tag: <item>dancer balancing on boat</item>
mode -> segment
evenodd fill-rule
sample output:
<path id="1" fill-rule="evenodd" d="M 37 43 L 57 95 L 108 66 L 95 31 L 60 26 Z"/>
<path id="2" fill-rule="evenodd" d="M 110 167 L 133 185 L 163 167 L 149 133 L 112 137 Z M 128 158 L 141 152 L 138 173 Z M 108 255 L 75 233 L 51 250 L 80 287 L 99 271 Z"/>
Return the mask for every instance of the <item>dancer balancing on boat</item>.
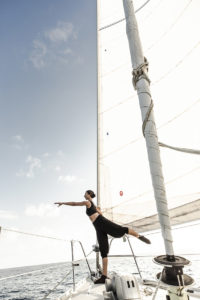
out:
<path id="1" fill-rule="evenodd" d="M 103 269 L 101 277 L 93 283 L 105 283 L 105 279 L 107 278 L 107 270 L 108 260 L 107 256 L 109 251 L 108 237 L 107 234 L 117 238 L 121 237 L 125 234 L 130 234 L 144 242 L 150 244 L 150 240 L 145 237 L 140 235 L 132 229 L 128 227 L 122 226 L 111 221 L 104 217 L 101 212 L 99 207 L 96 207 L 92 200 L 96 196 L 92 190 L 87 190 L 84 196 L 87 201 L 75 202 L 56 202 L 53 204 L 58 204 L 58 207 L 62 205 L 79 206 L 86 206 L 86 213 L 89 217 L 93 224 L 96 230 L 97 238 L 99 245 L 99 250 L 101 254 L 102 260 Z"/>

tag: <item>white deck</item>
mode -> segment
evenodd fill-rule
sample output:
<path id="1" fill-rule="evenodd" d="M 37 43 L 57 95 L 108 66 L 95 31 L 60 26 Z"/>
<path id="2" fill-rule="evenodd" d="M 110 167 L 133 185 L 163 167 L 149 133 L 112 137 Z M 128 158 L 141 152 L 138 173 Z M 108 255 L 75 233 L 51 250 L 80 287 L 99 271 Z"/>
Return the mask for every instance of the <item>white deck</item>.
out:
<path id="1" fill-rule="evenodd" d="M 76 284 L 76 291 L 74 292 L 71 290 L 66 292 L 65 294 L 55 300 L 68 300 L 66 299 L 81 300 L 85 299 L 88 300 L 102 300 L 104 299 L 103 295 L 103 291 L 105 291 L 105 284 L 94 284 L 92 280 L 88 277 Z"/>
<path id="2" fill-rule="evenodd" d="M 71 289 L 64 294 L 55 300 L 72 300 L 70 299 L 77 300 L 102 300 L 104 299 L 103 295 L 103 291 L 106 291 L 105 286 L 105 284 L 94 284 L 92 280 L 88 277 L 82 280 L 77 284 L 76 285 L 76 290 L 74 293 L 72 289 Z M 146 295 L 144 291 L 147 287 L 147 285 L 139 284 L 141 296 L 141 299 L 150 300 L 152 300 L 155 291 L 155 287 L 151 287 L 153 293 L 150 295 Z M 159 288 L 156 297 L 156 299 L 161 300 L 166 299 L 167 290 L 163 288 Z M 190 298 L 191 300 L 195 300 L 200 297 L 200 292 L 196 292 L 198 293 L 189 293 Z"/>

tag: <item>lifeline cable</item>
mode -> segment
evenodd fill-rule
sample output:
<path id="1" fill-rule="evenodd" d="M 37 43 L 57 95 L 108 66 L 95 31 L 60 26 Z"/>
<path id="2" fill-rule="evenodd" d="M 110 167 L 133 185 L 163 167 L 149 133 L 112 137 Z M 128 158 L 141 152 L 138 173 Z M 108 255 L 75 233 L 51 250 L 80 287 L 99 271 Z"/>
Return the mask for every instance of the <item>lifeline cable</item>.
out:
<path id="1" fill-rule="evenodd" d="M 17 230 L 6 228 L 5 228 L 1 226 L 0 227 L 0 232 L 1 234 L 1 230 L 7 231 L 14 232 L 26 235 L 34 236 L 44 238 L 52 239 L 66 242 L 70 242 L 70 240 L 63 239 L 59 238 L 53 237 L 42 235 L 31 233 L 24 232 Z"/>

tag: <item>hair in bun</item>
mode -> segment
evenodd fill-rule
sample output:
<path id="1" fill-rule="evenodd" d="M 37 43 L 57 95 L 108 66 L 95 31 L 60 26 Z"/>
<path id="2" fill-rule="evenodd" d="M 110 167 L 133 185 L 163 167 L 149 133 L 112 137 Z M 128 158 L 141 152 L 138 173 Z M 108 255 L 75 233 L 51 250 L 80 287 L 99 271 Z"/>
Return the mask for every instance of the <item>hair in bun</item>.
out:
<path id="1" fill-rule="evenodd" d="M 93 198 L 96 196 L 95 193 L 91 190 L 87 190 L 86 192 Z"/>

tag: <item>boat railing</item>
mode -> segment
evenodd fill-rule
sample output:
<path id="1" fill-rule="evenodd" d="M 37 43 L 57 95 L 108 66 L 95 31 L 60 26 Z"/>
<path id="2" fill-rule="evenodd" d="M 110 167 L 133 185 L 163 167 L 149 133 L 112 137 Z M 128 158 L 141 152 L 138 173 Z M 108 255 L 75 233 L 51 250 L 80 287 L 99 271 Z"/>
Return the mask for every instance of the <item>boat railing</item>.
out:
<path id="1" fill-rule="evenodd" d="M 71 243 L 71 265 L 72 267 L 70 271 L 48 292 L 41 300 L 43 300 L 47 298 L 50 294 L 54 292 L 59 285 L 72 273 L 72 282 L 69 282 L 65 284 L 68 285 L 72 285 L 72 287 L 73 293 L 76 289 L 76 285 L 77 286 L 76 280 L 75 267 L 79 266 L 79 262 L 85 260 L 88 268 L 91 279 L 100 273 L 102 271 L 99 269 L 97 269 L 96 272 L 92 271 L 91 267 L 88 260 L 88 256 L 93 252 L 99 252 L 99 249 L 98 244 L 94 245 L 93 244 L 93 248 L 87 255 L 86 253 L 82 243 L 80 240 L 67 240 L 48 236 L 35 234 L 6 228 L 0 226 L 0 232 L 1 234 L 2 230 L 8 231 L 15 232 L 22 234 L 34 236 L 42 238 L 54 239 Z M 144 282 L 138 263 L 137 258 L 144 257 L 153 257 L 153 255 L 138 255 L 136 256 L 133 250 L 130 240 L 131 237 L 125 234 L 122 238 L 125 243 L 127 240 L 131 251 L 131 254 L 123 254 L 108 255 L 108 257 L 132 257 L 134 260 L 135 265 L 137 269 L 137 273 L 132 273 L 134 274 L 138 274 L 143 282 Z M 33 271 L 9 276 L 2 278 L 0 278 L 0 281 L 6 280 L 12 278 L 26 275 L 35 273 L 46 270 L 52 268 L 52 266 L 50 267 L 44 268 L 37 270 L 33 270 Z M 80 245 L 83 255 L 82 259 L 74 260 L 74 244 L 77 243 Z M 108 235 L 109 239 L 110 239 L 109 248 L 110 249 L 113 242 L 115 238 L 111 236 Z M 186 254 L 189 255 L 194 255 L 192 254 Z"/>
<path id="2" fill-rule="evenodd" d="M 75 273 L 75 266 L 79 266 L 79 262 L 85 260 L 87 264 L 91 278 L 96 274 L 91 268 L 88 260 L 88 256 L 95 250 L 90 251 L 87 255 L 81 241 L 77 240 L 67 240 L 59 238 L 48 236 L 30 233 L 22 231 L 5 228 L 1 226 L 0 227 L 0 235 L 2 232 L 2 230 L 7 231 L 13 232 L 21 234 L 26 235 L 37 237 L 44 238 L 52 239 L 60 241 L 69 242 L 71 243 L 71 265 L 72 267 L 70 271 L 65 274 L 65 276 L 51 289 L 49 291 L 41 300 L 47 299 L 48 296 L 55 291 L 58 286 L 72 273 L 72 282 L 68 282 L 67 285 L 71 285 L 73 286 L 73 290 L 74 292 L 76 288 Z M 43 268 L 38 270 L 34 270 L 29 272 L 24 272 L 20 274 L 13 275 L 0 278 L 0 281 L 7 280 L 13 278 L 32 274 L 41 272 L 45 270 L 51 269 L 53 266 L 45 268 Z M 78 242 L 80 246 L 83 254 L 83 258 L 76 260 L 74 260 L 74 244 Z"/>
<path id="3" fill-rule="evenodd" d="M 128 234 L 127 236 L 126 234 L 122 237 L 124 242 L 125 242 L 127 238 L 129 245 L 129 246 L 131 250 L 131 253 L 133 254 L 126 255 L 128 254 L 122 255 L 108 255 L 108 257 L 133 257 L 134 261 L 135 264 L 137 269 L 137 273 L 132 273 L 135 274 L 139 274 L 139 275 L 141 279 L 142 280 L 143 280 L 139 266 L 137 261 L 137 257 L 134 253 L 133 248 L 131 244 L 130 239 L 128 236 Z M 112 237 L 109 246 L 110 244 L 110 249 L 111 247 L 112 242 L 116 238 Z"/>

